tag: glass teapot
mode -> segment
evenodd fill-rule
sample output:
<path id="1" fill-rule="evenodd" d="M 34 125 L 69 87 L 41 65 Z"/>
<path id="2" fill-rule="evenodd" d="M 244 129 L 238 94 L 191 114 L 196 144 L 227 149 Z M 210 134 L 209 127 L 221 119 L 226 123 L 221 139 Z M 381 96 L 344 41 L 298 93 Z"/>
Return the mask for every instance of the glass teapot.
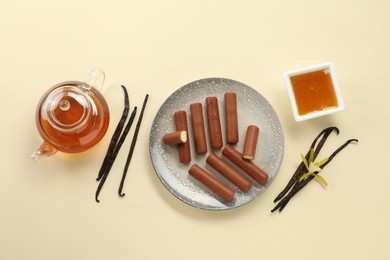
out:
<path id="1" fill-rule="evenodd" d="M 59 151 L 67 153 L 77 153 L 85 151 L 91 148 L 101 140 L 106 133 L 109 123 L 109 111 L 108 106 L 101 92 L 102 90 L 105 76 L 104 72 L 99 69 L 94 69 L 87 77 L 84 82 L 78 81 L 68 81 L 60 83 L 50 88 L 43 96 L 39 102 L 36 113 L 36 123 L 38 131 L 44 141 L 32 155 L 32 158 L 37 159 L 50 156 Z"/>

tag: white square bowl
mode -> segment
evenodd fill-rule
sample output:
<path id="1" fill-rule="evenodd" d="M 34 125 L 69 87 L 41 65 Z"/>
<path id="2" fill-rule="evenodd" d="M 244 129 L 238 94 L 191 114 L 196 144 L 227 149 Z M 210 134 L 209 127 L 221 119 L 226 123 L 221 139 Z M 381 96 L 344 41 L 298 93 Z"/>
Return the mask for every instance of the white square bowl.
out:
<path id="1" fill-rule="evenodd" d="M 317 65 L 295 70 L 284 73 L 284 77 L 290 99 L 291 104 L 294 117 L 297 122 L 319 117 L 331 114 L 345 110 L 345 105 L 342 96 L 341 92 L 332 63 L 325 63 L 323 64 Z M 338 104 L 336 107 L 317 111 L 312 112 L 302 115 L 298 114 L 298 108 L 296 98 L 294 92 L 293 86 L 291 81 L 291 77 L 317 71 L 321 71 L 322 70 L 328 70 L 330 74 L 336 98 Z"/>

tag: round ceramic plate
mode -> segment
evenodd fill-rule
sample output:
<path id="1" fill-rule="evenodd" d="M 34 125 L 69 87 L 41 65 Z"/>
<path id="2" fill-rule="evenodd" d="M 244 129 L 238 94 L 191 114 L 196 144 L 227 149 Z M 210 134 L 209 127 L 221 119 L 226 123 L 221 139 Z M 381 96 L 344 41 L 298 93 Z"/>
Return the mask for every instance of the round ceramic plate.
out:
<path id="1" fill-rule="evenodd" d="M 279 171 L 282 162 L 284 150 L 284 140 L 282 128 L 276 112 L 267 100 L 259 93 L 250 87 L 234 80 L 219 78 L 207 78 L 190 83 L 177 90 L 163 103 L 155 117 L 150 134 L 150 156 L 155 170 L 162 183 L 172 194 L 184 202 L 195 207 L 210 210 L 224 210 L 238 207 L 247 203 L 258 197 L 269 187 Z M 242 152 L 247 126 L 252 124 L 258 126 L 260 130 L 254 163 L 270 175 L 265 185 L 259 185 L 244 173 L 253 183 L 252 187 L 245 193 L 241 191 L 208 165 L 205 161 L 208 154 L 196 155 L 194 151 L 194 145 L 191 126 L 190 111 L 190 103 L 200 102 L 203 104 L 204 114 L 206 117 L 205 100 L 209 95 L 218 97 L 222 132 L 225 133 L 224 92 L 232 91 L 236 93 L 239 125 L 239 141 L 234 147 Z M 176 145 L 165 145 L 162 141 L 164 134 L 175 131 L 175 125 L 173 115 L 176 110 L 186 110 L 187 114 L 192 160 L 189 164 L 181 164 L 178 160 L 178 151 Z M 235 196 L 230 202 L 226 202 L 188 174 L 188 170 L 193 163 L 196 163 L 228 185 L 236 190 Z M 212 151 L 221 156 L 221 150 L 211 150 L 207 136 L 208 152 Z M 207 134 L 207 121 L 204 117 L 205 125 Z M 226 161 L 230 164 L 226 158 L 222 157 Z"/>

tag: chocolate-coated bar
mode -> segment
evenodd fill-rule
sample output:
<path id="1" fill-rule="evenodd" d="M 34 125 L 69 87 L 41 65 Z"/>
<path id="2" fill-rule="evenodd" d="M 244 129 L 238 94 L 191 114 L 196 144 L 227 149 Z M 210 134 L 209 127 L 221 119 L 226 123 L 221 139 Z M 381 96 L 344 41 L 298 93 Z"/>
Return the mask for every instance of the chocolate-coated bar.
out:
<path id="1" fill-rule="evenodd" d="M 175 111 L 174 116 L 175 121 L 176 131 L 186 131 L 188 137 L 188 126 L 187 122 L 186 111 L 181 110 L 179 111 Z M 190 147 L 189 138 L 187 138 L 186 142 L 179 144 L 178 145 L 179 160 L 180 162 L 185 164 L 190 162 L 191 160 L 191 154 Z"/>
<path id="2" fill-rule="evenodd" d="M 190 105 L 191 117 L 192 127 L 195 146 L 195 153 L 198 154 L 202 154 L 207 153 L 207 147 L 205 129 L 203 115 L 203 111 L 202 104 L 200 103 L 194 103 Z"/>
<path id="3" fill-rule="evenodd" d="M 249 160 L 253 160 L 255 156 L 257 145 L 259 132 L 259 128 L 254 125 L 250 125 L 249 127 L 248 125 L 245 141 L 243 151 L 243 158 Z"/>
<path id="4" fill-rule="evenodd" d="M 210 189 L 226 201 L 231 201 L 234 196 L 235 193 L 236 192 L 218 179 L 196 164 L 193 164 L 188 171 L 188 173 L 204 185 Z"/>
<path id="5" fill-rule="evenodd" d="M 211 148 L 213 149 L 217 149 L 222 148 L 223 144 L 221 125 L 220 120 L 218 104 L 218 100 L 217 97 L 207 97 L 206 100 L 207 117 L 208 123 L 208 128 L 210 143 Z"/>
<path id="6" fill-rule="evenodd" d="M 237 104 L 236 93 L 232 92 L 228 92 L 224 94 L 225 115 L 226 127 L 226 142 L 230 144 L 234 144 L 238 142 L 239 141 L 238 126 L 238 121 Z"/>
<path id="7" fill-rule="evenodd" d="M 226 145 L 222 151 L 222 154 L 235 164 L 250 176 L 257 182 L 263 186 L 268 179 L 269 175 L 266 173 L 264 171 L 251 161 L 250 161 L 243 159 L 242 154 L 230 145 Z"/>
<path id="8" fill-rule="evenodd" d="M 248 191 L 252 184 L 249 180 L 237 171 L 231 166 L 227 163 L 221 158 L 214 153 L 212 153 L 206 158 L 206 162 L 217 171 L 220 173 L 236 186 L 242 191 L 244 192 Z"/>
<path id="9" fill-rule="evenodd" d="M 178 131 L 174 132 L 168 133 L 163 136 L 163 140 L 164 144 L 171 145 L 183 143 L 187 141 L 187 132 L 185 131 Z"/>

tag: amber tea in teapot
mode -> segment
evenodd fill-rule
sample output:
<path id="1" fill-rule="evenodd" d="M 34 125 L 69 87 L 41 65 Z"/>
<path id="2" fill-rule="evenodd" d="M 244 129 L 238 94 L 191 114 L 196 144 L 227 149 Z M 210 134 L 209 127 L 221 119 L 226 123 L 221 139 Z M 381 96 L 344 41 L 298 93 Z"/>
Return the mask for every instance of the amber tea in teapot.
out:
<path id="1" fill-rule="evenodd" d="M 76 81 L 69 81 L 57 84 L 48 90 L 41 99 L 38 105 L 36 115 L 36 123 L 39 132 L 44 141 L 43 143 L 31 157 L 38 158 L 51 155 L 58 151 L 69 153 L 78 153 L 88 150 L 100 141 L 106 133 L 109 123 L 109 110 L 103 95 L 99 92 L 98 88 L 102 86 L 104 81 L 104 73 L 99 70 L 93 70 L 85 82 Z"/>

